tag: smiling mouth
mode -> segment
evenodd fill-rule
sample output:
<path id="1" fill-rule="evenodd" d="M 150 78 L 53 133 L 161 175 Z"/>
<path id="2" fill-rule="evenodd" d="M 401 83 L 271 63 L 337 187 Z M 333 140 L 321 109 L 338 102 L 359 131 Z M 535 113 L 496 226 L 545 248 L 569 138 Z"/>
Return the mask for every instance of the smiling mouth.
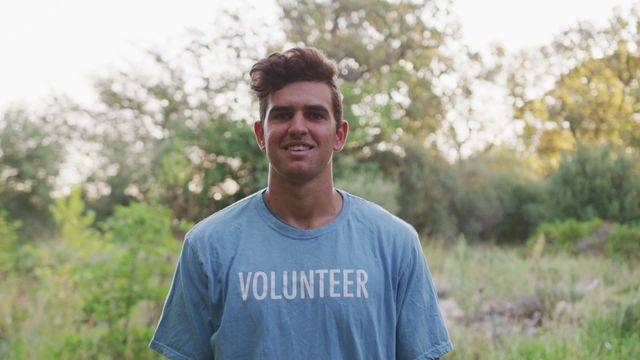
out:
<path id="1" fill-rule="evenodd" d="M 313 147 L 306 145 L 293 145 L 286 147 L 287 150 L 297 152 L 306 151 L 311 149 Z"/>

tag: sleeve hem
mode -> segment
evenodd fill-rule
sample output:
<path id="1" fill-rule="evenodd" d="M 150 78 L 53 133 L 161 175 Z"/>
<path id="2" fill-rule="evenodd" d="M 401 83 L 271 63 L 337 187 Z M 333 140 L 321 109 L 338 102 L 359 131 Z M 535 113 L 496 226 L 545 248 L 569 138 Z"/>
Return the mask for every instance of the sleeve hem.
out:
<path id="1" fill-rule="evenodd" d="M 152 340 L 149 345 L 151 349 L 172 360 L 190 360 L 191 358 L 181 354 L 172 348 L 155 340 Z"/>
<path id="2" fill-rule="evenodd" d="M 429 360 L 439 358 L 453 350 L 453 346 L 451 342 L 447 342 L 437 346 L 431 350 L 427 352 L 422 354 L 414 359 L 415 360 Z"/>

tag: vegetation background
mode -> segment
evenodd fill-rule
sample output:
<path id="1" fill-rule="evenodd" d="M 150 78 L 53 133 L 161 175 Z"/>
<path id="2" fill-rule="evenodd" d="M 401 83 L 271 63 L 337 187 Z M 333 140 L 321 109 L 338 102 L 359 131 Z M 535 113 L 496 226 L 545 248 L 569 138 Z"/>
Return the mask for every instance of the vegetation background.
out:
<path id="1" fill-rule="evenodd" d="M 221 13 L 214 29 L 194 30 L 173 52 L 150 48 L 145 63 L 131 69 L 123 68 L 94 80 L 99 102 L 88 107 L 65 97 L 52 97 L 43 111 L 13 106 L 0 117 L 0 359 L 141 359 L 158 357 L 146 348 L 162 307 L 185 231 L 197 221 L 266 185 L 267 162 L 255 143 L 249 120 L 254 118 L 258 108 L 248 93 L 247 68 L 266 53 L 296 45 L 317 46 L 337 60 L 351 133 L 346 149 L 335 157 L 337 186 L 377 202 L 411 223 L 420 232 L 456 350 L 447 359 L 529 358 L 534 359 L 640 358 L 640 32 L 640 5 L 618 12 L 603 27 L 583 22 L 565 31 L 545 46 L 510 55 L 498 46 L 479 54 L 462 45 L 450 1 L 279 0 L 281 30 L 263 31 L 268 25 L 247 18 L 241 10 Z M 498 93 L 511 110 L 509 129 L 517 129 L 508 141 L 499 141 L 481 101 L 487 93 Z M 60 182 L 62 170 L 80 164 L 76 186 Z"/>

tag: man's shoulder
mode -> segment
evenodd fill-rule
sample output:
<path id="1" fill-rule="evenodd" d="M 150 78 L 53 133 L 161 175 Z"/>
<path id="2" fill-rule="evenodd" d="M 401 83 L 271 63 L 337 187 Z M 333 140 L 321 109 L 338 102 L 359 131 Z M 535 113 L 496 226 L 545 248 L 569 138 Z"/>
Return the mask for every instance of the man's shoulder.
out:
<path id="1" fill-rule="evenodd" d="M 240 228 L 248 221 L 253 218 L 251 213 L 253 209 L 252 204 L 256 196 L 260 196 L 260 192 L 256 192 L 222 209 L 217 211 L 199 222 L 188 232 L 187 237 L 191 239 L 208 238 L 215 234 L 219 235 L 225 233 L 234 231 L 234 229 Z"/>
<path id="2" fill-rule="evenodd" d="M 412 225 L 375 203 L 355 195 L 343 192 L 345 195 L 350 197 L 352 211 L 352 215 L 355 220 L 373 229 L 383 229 L 387 231 L 395 232 L 412 237 L 416 236 L 416 232 Z"/>

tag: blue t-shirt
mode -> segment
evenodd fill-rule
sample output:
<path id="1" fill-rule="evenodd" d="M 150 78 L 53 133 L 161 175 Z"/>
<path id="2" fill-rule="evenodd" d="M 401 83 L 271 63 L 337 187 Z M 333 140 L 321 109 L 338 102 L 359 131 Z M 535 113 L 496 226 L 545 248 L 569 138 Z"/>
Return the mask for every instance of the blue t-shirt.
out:
<path id="1" fill-rule="evenodd" d="M 432 359 L 451 351 L 452 347 L 438 306 L 436 293 L 415 230 L 408 224 L 376 205 L 342 191 L 343 207 L 338 217 L 327 225 L 311 230 L 302 230 L 289 225 L 272 213 L 263 199 L 263 190 L 218 212 L 199 223 L 187 235 L 160 321 L 150 345 L 155 350 L 173 359 Z"/>

